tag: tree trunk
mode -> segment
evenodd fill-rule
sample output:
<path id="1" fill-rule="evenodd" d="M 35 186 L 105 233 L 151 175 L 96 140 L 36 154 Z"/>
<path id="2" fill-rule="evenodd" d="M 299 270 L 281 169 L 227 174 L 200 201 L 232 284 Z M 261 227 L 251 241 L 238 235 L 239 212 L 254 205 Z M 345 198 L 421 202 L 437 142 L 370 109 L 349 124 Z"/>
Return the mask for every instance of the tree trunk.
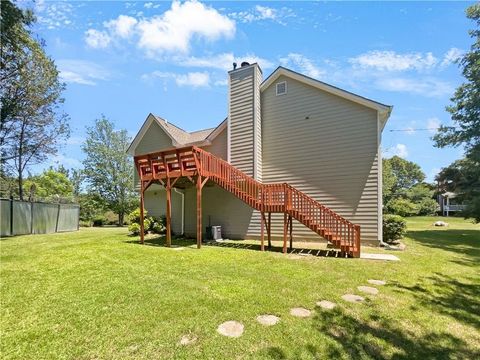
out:
<path id="1" fill-rule="evenodd" d="M 23 200 L 23 176 L 22 171 L 19 171 L 18 177 L 18 181 L 19 199 L 22 200 Z"/>
<path id="2" fill-rule="evenodd" d="M 118 226 L 121 226 L 119 227 L 123 226 L 124 220 L 124 212 L 122 211 L 123 212 L 119 212 L 118 215 Z"/>

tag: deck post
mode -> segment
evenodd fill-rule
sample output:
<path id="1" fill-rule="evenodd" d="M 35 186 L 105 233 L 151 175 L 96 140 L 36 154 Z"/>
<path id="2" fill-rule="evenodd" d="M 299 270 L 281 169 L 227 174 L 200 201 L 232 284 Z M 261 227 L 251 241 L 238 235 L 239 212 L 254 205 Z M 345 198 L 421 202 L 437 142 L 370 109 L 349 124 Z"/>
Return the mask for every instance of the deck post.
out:
<path id="1" fill-rule="evenodd" d="M 171 247 L 171 183 L 170 178 L 167 178 L 166 184 L 165 189 L 166 187 L 166 245 L 167 247 Z"/>
<path id="2" fill-rule="evenodd" d="M 202 238 L 202 181 L 200 173 L 197 178 L 196 188 L 197 196 L 197 248 L 199 249 L 201 248 Z"/>
<path id="3" fill-rule="evenodd" d="M 261 251 L 264 251 L 264 228 L 265 224 L 264 217 L 265 215 L 263 211 L 261 213 Z"/>
<path id="4" fill-rule="evenodd" d="M 287 253 L 287 228 L 288 224 L 287 219 L 287 214 L 288 213 L 284 212 L 283 230 L 283 252 L 284 254 Z"/>
<path id="5" fill-rule="evenodd" d="M 141 244 L 144 244 L 144 185 L 143 180 L 140 180 L 141 187 L 140 190 L 140 240 Z"/>
<path id="6" fill-rule="evenodd" d="M 294 249 L 293 248 L 293 219 L 291 215 L 289 215 L 289 230 L 290 246 L 290 250 Z"/>
<path id="7" fill-rule="evenodd" d="M 269 212 L 268 215 L 268 219 L 267 224 L 268 222 L 267 231 L 268 247 L 270 250 L 271 246 L 271 212 Z"/>

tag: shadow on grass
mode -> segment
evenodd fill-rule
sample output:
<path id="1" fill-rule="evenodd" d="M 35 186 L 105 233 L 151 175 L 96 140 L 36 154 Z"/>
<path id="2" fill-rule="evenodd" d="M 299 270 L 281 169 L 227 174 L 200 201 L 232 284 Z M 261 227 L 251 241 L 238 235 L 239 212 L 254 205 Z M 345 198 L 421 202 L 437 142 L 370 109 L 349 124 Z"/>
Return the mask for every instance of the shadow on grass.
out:
<path id="1" fill-rule="evenodd" d="M 287 253 L 293 255 L 301 256 L 332 257 L 344 257 L 339 251 L 331 249 L 324 250 L 318 249 L 296 248 L 291 249 L 287 249 Z M 246 250 L 261 251 L 261 248 L 259 244 L 246 243 L 240 240 L 233 242 L 217 241 L 203 242 L 202 246 L 233 248 Z M 157 236 L 145 238 L 144 245 L 166 247 L 166 241 L 165 236 Z M 172 240 L 172 246 L 175 247 L 181 246 L 183 247 L 196 245 L 196 239 L 176 238 Z M 283 247 L 273 246 L 269 248 L 266 245 L 264 250 L 268 251 L 282 253 Z M 137 237 L 132 237 L 132 239 L 125 242 L 135 244 L 141 245 Z"/>
<path id="2" fill-rule="evenodd" d="M 480 261 L 480 230 L 429 230 L 419 231 L 408 231 L 407 236 L 413 239 L 421 245 L 455 253 L 467 256 L 463 265 L 473 265 L 479 261 Z"/>
<path id="3" fill-rule="evenodd" d="M 444 332 L 427 332 L 422 334 L 417 331 L 403 328 L 397 320 L 390 318 L 382 318 L 374 311 L 364 319 L 359 319 L 338 307 L 331 311 L 320 311 L 315 315 L 313 327 L 322 337 L 323 344 L 321 353 L 310 343 L 294 353 L 288 350 L 277 347 L 270 347 L 260 350 L 261 355 L 274 359 L 293 359 L 305 357 L 305 352 L 313 358 L 342 359 L 450 359 L 454 358 L 463 359 L 478 359 L 480 354 L 472 345 L 460 338 Z"/>
<path id="4" fill-rule="evenodd" d="M 418 307 L 425 308 L 441 314 L 450 316 L 455 319 L 476 328 L 480 328 L 480 286 L 477 279 L 467 279 L 472 281 L 472 283 L 464 282 L 452 277 L 438 273 L 424 279 L 419 283 L 413 286 L 406 286 L 396 283 L 393 284 L 398 292 L 408 292 L 416 298 Z"/>
<path id="5" fill-rule="evenodd" d="M 366 319 L 358 319 L 339 308 L 332 311 L 322 311 L 317 314 L 314 320 L 315 328 L 322 334 L 328 338 L 326 345 L 326 358 L 337 358 L 346 357 L 354 359 L 363 358 L 371 358 L 382 359 L 386 358 L 399 359 L 426 359 L 475 358 L 479 355 L 470 345 L 463 340 L 452 335 L 442 332 L 429 332 L 421 335 L 417 331 L 401 328 L 399 323 L 394 319 L 388 319 L 377 316 L 375 311 Z"/>

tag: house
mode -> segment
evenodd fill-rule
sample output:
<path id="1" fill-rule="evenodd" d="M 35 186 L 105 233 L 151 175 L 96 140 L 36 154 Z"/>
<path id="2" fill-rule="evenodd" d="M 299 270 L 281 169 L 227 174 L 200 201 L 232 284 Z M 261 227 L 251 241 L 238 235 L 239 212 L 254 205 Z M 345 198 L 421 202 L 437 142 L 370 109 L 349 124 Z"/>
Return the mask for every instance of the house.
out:
<path id="1" fill-rule="evenodd" d="M 445 192 L 437 196 L 437 201 L 440 208 L 440 212 L 442 216 L 449 216 L 451 212 L 457 214 L 465 209 L 466 205 L 462 204 L 461 201 L 458 201 L 458 195 L 452 192 Z"/>
<path id="2" fill-rule="evenodd" d="M 260 184 L 287 183 L 306 204 L 319 204 L 337 222 L 336 229 L 350 235 L 350 223 L 361 225 L 361 243 L 378 244 L 382 239 L 382 176 L 380 146 L 382 131 L 393 108 L 279 66 L 265 81 L 258 64 L 242 63 L 241 67 L 229 71 L 228 116 L 214 128 L 188 132 L 158 116 L 150 113 L 127 151 L 135 158 L 140 170 L 140 161 L 144 161 L 143 167 L 150 174 L 144 178 L 152 179 L 152 157 L 139 155 L 175 148 L 179 149 L 193 146 L 205 150 L 215 158 L 223 159 L 241 172 L 247 182 L 254 178 L 253 188 Z M 208 181 L 202 191 L 200 216 L 201 224 L 197 228 L 196 188 L 194 179 L 172 189 L 168 195 L 171 205 L 171 226 L 174 233 L 193 236 L 200 231 L 204 236 L 207 225 L 221 225 L 223 237 L 233 239 L 257 239 L 263 236 L 264 213 L 267 208 L 258 206 L 260 199 L 247 200 L 239 195 L 244 193 L 226 185 L 216 177 L 214 181 Z M 272 211 L 268 233 L 272 239 L 285 239 L 287 228 L 295 239 L 312 240 L 335 239 L 331 233 L 302 213 L 297 212 L 285 213 Z M 150 181 L 144 195 L 145 207 L 151 215 L 160 216 L 167 212 L 167 192 L 162 181 Z M 161 165 L 157 171 L 166 171 Z"/>

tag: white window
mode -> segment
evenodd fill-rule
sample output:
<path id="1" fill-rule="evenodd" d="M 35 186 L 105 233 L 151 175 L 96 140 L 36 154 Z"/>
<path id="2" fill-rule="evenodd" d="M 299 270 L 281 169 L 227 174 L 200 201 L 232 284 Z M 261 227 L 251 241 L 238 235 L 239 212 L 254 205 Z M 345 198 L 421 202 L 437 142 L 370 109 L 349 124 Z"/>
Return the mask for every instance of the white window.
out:
<path id="1" fill-rule="evenodd" d="M 276 84 L 276 94 L 277 96 L 286 94 L 287 92 L 287 85 L 286 81 L 284 81 Z"/>

